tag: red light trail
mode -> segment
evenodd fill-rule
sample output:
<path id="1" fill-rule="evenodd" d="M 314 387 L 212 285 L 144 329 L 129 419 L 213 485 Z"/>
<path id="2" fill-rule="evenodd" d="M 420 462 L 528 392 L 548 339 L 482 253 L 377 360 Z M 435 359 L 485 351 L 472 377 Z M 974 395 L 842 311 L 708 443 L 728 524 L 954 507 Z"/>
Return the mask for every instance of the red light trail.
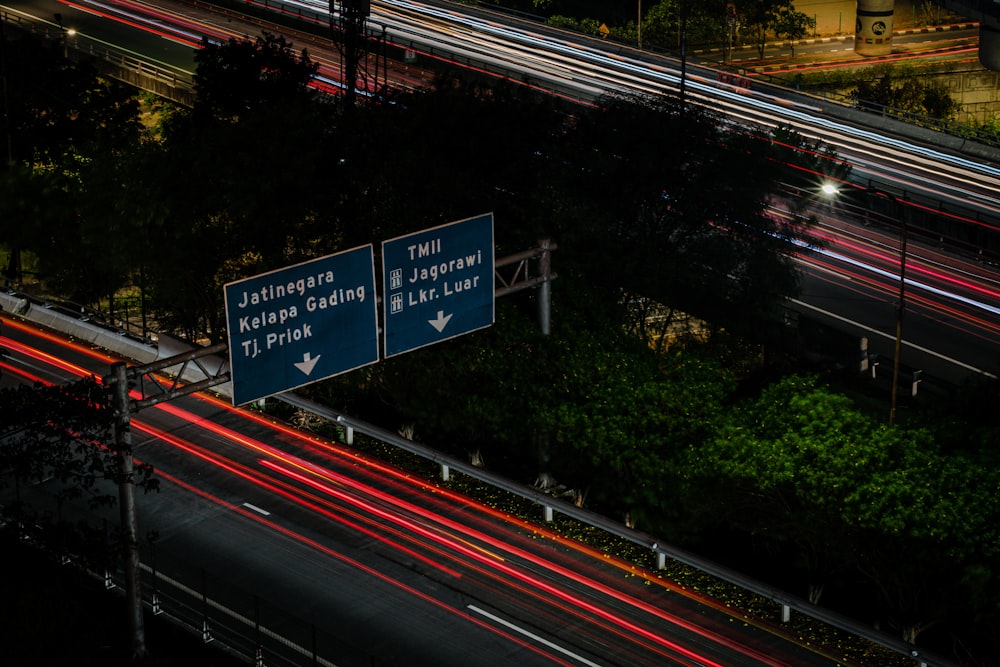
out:
<path id="1" fill-rule="evenodd" d="M 462 580 L 464 570 L 493 583 L 491 590 L 520 607 L 528 603 L 556 609 L 560 617 L 575 618 L 579 631 L 596 637 L 618 636 L 618 645 L 658 655 L 661 663 L 719 665 L 668 634 L 622 616 L 617 610 L 623 604 L 654 621 L 668 623 L 761 664 L 778 666 L 788 664 L 717 632 L 703 627 L 546 557 L 542 557 L 485 531 L 500 521 L 513 527 L 518 540 L 531 540 L 530 535 L 549 537 L 553 545 L 565 547 L 695 600 L 732 616 L 733 610 L 626 563 L 420 479 L 317 438 L 307 436 L 258 414 L 237 409 L 215 397 L 199 395 L 201 401 L 296 439 L 291 444 L 340 465 L 363 466 L 393 489 L 392 493 L 272 446 L 167 402 L 156 406 L 159 411 L 218 436 L 227 444 L 256 454 L 256 468 L 140 420 L 133 420 L 133 428 L 151 439 L 134 445 L 138 451 L 154 442 L 182 451 L 283 499 L 348 531 L 368 537 L 452 580 Z M 95 375 L 89 369 L 6 337 L 0 340 L 13 354 L 28 357 L 74 377 Z M 216 498 L 217 504 L 354 566 L 352 559 L 250 510 Z M 57 344 L 102 364 L 114 361 L 108 354 L 80 344 L 63 342 L 59 337 L 14 320 L 4 320 L 5 327 Z M 534 651 L 541 652 L 539 646 L 465 611 L 434 601 L 444 609 Z M 180 480 L 175 474 L 157 469 L 157 476 L 207 498 L 212 495 Z M 458 501 L 469 516 L 461 522 L 448 516 L 455 513 L 448 501 Z M 446 515 L 404 499 L 406 493 L 416 494 Z M 39 381 L 40 377 L 20 371 L 4 361 L 3 368 L 15 370 L 28 381 Z M 379 578 L 409 591 L 406 585 L 380 573 Z M 781 633 L 737 615 L 741 622 Z M 585 597 L 575 591 L 582 585 L 592 592 Z M 263 469 L 280 474 L 277 478 L 263 475 Z M 597 600 L 605 598 L 614 602 L 609 608 Z M 577 664 L 552 656 L 557 664 Z M 480 528 L 467 521 L 486 521 Z M 306 494 L 302 486 L 320 495 Z M 361 565 L 359 569 L 367 573 L 371 568 Z"/>

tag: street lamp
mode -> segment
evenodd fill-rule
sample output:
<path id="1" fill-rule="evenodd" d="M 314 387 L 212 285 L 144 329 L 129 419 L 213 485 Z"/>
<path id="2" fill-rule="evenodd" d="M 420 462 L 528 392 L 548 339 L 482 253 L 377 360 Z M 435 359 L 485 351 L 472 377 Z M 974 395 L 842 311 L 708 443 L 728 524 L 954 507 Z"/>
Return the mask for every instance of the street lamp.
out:
<path id="1" fill-rule="evenodd" d="M 870 196 L 881 196 L 892 202 L 897 220 L 900 226 L 900 261 L 896 315 L 896 322 L 889 422 L 890 427 L 894 427 L 898 393 L 899 375 L 902 340 L 902 323 L 905 306 L 905 280 L 907 249 L 907 223 L 905 211 L 903 204 L 899 199 L 890 193 L 869 186 L 867 191 Z M 840 192 L 834 183 L 828 181 L 823 183 L 820 189 L 822 193 L 831 199 Z"/>
<path id="2" fill-rule="evenodd" d="M 61 13 L 55 13 L 54 17 L 60 29 L 60 36 L 63 46 L 63 54 L 65 59 L 68 59 L 68 39 L 76 34 L 76 30 L 71 27 L 66 29 L 63 25 Z"/>
<path id="3" fill-rule="evenodd" d="M 737 10 L 736 5 L 732 2 L 727 2 L 725 9 L 725 25 L 726 31 L 724 49 L 724 58 L 723 62 L 727 64 L 731 62 L 737 24 Z"/>
<path id="4" fill-rule="evenodd" d="M 835 201 L 840 194 L 840 190 L 836 183 L 831 181 L 826 181 L 820 186 L 819 194 L 822 195 L 821 199 L 825 201 L 828 214 L 832 214 Z"/>

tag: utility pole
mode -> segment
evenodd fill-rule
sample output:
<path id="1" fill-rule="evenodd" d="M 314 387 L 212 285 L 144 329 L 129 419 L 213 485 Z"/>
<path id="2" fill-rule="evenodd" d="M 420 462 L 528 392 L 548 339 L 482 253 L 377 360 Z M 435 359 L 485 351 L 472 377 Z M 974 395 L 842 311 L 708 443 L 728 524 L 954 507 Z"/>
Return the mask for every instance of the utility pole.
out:
<path id="1" fill-rule="evenodd" d="M 895 347 L 889 425 L 893 427 L 895 422 L 899 377 L 902 335 L 902 324 L 905 307 L 905 277 L 907 250 L 907 225 L 905 213 L 901 204 L 895 197 L 888 195 L 895 205 L 900 225 L 900 265 L 896 322 Z"/>
<path id="2" fill-rule="evenodd" d="M 680 11 L 680 20 L 681 24 L 680 39 L 680 54 L 681 58 L 680 79 L 680 104 L 683 111 L 686 100 L 686 66 L 687 62 L 686 53 L 687 8 L 687 0 L 681 0 Z"/>
<path id="3" fill-rule="evenodd" d="M 642 0 L 638 0 L 637 19 L 637 39 L 638 47 L 641 51 L 642 47 L 642 31 L 641 27 L 642 17 Z"/>
<path id="4" fill-rule="evenodd" d="M 357 96 L 357 84 L 359 76 L 359 67 L 365 51 L 365 27 L 367 19 L 370 15 L 370 0 L 341 0 L 339 13 L 335 12 L 336 0 L 330 0 L 329 9 L 331 20 L 331 30 L 334 29 L 334 16 L 338 16 L 336 20 L 342 34 L 340 50 L 342 59 L 342 80 L 344 91 L 346 108 L 352 109 L 356 106 Z"/>
<path id="5" fill-rule="evenodd" d="M 5 155 L 6 159 L 5 168 L 9 168 L 13 166 L 13 161 L 12 136 L 11 132 L 8 94 L 7 57 L 7 46 L 5 30 L 6 16 L 0 16 L 0 80 L 2 80 L 2 89 L 0 89 L 0 93 L 3 97 L 3 103 L 2 110 L 4 126 L 5 144 L 6 148 Z"/>
<path id="6" fill-rule="evenodd" d="M 224 352 L 227 348 L 225 343 L 160 360 L 144 366 L 128 368 L 125 362 L 117 362 L 111 365 L 111 373 L 102 379 L 103 385 L 110 390 L 110 404 L 112 409 L 114 449 L 118 469 L 116 473 L 119 490 L 120 518 L 125 550 L 123 567 L 125 596 L 128 610 L 133 662 L 142 661 L 147 655 L 141 593 L 141 577 L 137 513 L 135 499 L 134 461 L 131 436 L 131 414 L 140 409 L 214 386 L 230 380 L 226 363 L 213 372 L 198 361 L 201 357 Z M 206 379 L 179 387 L 188 365 L 193 360 Z M 175 382 L 166 386 L 152 375 L 156 371 L 180 365 Z M 136 401 L 130 400 L 129 391 L 136 384 L 142 397 Z M 155 391 L 147 392 L 144 380 L 147 376 Z"/>
<path id="7" fill-rule="evenodd" d="M 889 426 L 894 427 L 895 421 L 898 392 L 900 362 L 902 342 L 902 330 L 903 314 L 905 310 L 905 279 L 907 252 L 907 229 L 906 212 L 901 202 L 892 194 L 870 187 L 869 194 L 883 196 L 892 202 L 897 220 L 900 226 L 900 262 L 898 288 L 898 296 L 896 310 L 896 323 L 890 409 Z"/>
<path id="8" fill-rule="evenodd" d="M 128 612 L 133 662 L 140 661 L 146 657 L 144 622 L 141 600 L 141 574 L 139 562 L 137 514 L 135 504 L 134 471 L 128 393 L 127 367 L 125 362 L 115 362 L 111 368 L 110 384 L 114 390 L 112 396 L 114 447 L 114 453 L 118 466 L 118 478 L 120 517 L 125 550 L 124 559 L 125 594 Z"/>

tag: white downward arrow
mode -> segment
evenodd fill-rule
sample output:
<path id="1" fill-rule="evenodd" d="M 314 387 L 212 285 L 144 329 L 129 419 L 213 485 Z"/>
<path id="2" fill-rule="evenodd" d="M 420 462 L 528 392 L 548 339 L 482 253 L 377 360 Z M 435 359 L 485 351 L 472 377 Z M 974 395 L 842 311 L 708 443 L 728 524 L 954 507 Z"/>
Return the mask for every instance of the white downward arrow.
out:
<path id="1" fill-rule="evenodd" d="M 444 315 L 443 311 L 439 310 L 437 314 L 437 319 L 427 321 L 440 333 L 445 329 L 453 314 Z"/>
<path id="2" fill-rule="evenodd" d="M 322 355 L 318 355 L 313 359 L 308 351 L 303 356 L 303 361 L 294 363 L 294 366 L 304 373 L 306 376 L 310 375 L 316 364 Z"/>

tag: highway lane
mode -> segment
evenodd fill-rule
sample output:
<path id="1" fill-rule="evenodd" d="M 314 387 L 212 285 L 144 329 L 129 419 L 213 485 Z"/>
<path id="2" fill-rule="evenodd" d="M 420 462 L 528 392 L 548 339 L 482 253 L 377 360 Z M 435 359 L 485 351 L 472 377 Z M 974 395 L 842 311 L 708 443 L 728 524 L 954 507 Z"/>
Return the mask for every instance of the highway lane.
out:
<path id="1" fill-rule="evenodd" d="M 710 70 L 691 67 L 688 83 L 690 96 L 746 122 L 772 124 L 781 120 L 776 111 L 787 112 L 801 132 L 834 144 L 852 166 L 852 173 L 841 187 L 876 187 L 925 208 L 958 210 L 950 219 L 964 219 L 984 233 L 1000 234 L 997 166 L 895 137 L 882 137 L 856 123 L 844 124 L 829 117 L 833 106 L 805 97 L 785 104 L 774 94 L 721 84 Z M 600 91 L 628 89 L 659 93 L 677 84 L 676 63 L 663 59 L 651 62 L 637 60 L 648 55 L 624 48 L 610 55 L 584 39 L 574 43 L 566 33 L 510 27 L 503 22 L 411 2 L 375 3 L 372 21 L 384 24 L 390 39 L 403 40 L 429 53 L 460 52 L 464 60 L 488 59 L 493 66 L 512 67 L 530 80 L 544 73 L 549 85 L 576 86 L 577 95 L 597 95 Z M 894 337 L 894 316 L 886 317 L 885 294 L 873 295 L 874 299 L 854 301 L 856 290 L 852 285 L 833 286 L 822 274 L 807 276 L 805 300 L 816 299 L 812 306 L 847 318 L 853 330 L 870 330 L 872 342 Z M 937 367 L 942 374 L 959 380 L 968 368 L 991 368 L 997 358 L 990 339 L 965 331 L 932 332 L 916 321 L 904 333 L 907 343 L 922 348 L 943 347 L 945 356 L 960 361 L 950 369 Z M 188 31 L 201 26 L 219 37 L 241 33 L 238 23 L 199 10 L 198 24 L 193 22 L 191 6 L 162 3 L 164 10 L 153 10 L 147 3 L 114 3 L 108 0 L 102 7 L 128 6 L 130 13 L 147 12 L 160 26 L 179 8 L 181 26 Z M 317 46 L 310 53 L 331 67 L 327 73 L 335 78 L 336 58 Z M 322 12 L 325 5 L 295 3 L 299 7 Z M 820 270 L 816 265 L 805 265 L 808 270 Z M 50 0 L 31 0 L 33 6 Z M 871 241 L 877 246 L 883 242 L 876 238 Z M 832 126 L 838 134 L 825 132 Z"/>
<path id="2" fill-rule="evenodd" d="M 1000 376 L 1000 272 L 975 258 L 950 251 L 911 231 L 908 237 L 904 300 L 902 365 L 904 369 L 921 370 L 946 383 L 958 383 L 983 374 Z M 900 280 L 900 239 L 898 223 L 875 216 L 868 218 L 866 212 L 832 201 L 815 205 L 808 213 L 815 216 L 819 227 L 813 232 L 823 245 L 798 255 L 797 259 L 803 268 L 803 292 L 791 308 L 858 336 L 868 337 L 870 353 L 882 356 L 880 373 L 888 373 L 894 353 L 896 317 Z M 788 208 L 780 205 L 774 214 L 784 217 L 792 216 Z"/>
<path id="3" fill-rule="evenodd" d="M 968 218 L 969 224 L 993 234 L 1000 234 L 997 167 L 912 143 L 901 137 L 877 137 L 874 131 L 830 119 L 828 112 L 833 107 L 807 97 L 785 104 L 772 94 L 721 84 L 712 71 L 691 67 L 688 83 L 691 97 L 750 123 L 772 124 L 781 120 L 773 110 L 786 111 L 798 120 L 793 124 L 803 133 L 834 144 L 852 166 L 851 176 L 841 187 L 875 187 L 927 208 L 960 210 L 952 219 Z M 384 24 L 390 39 L 402 40 L 429 53 L 461 52 L 464 60 L 488 57 L 494 66 L 514 67 L 530 80 L 543 71 L 550 85 L 577 86 L 578 95 L 597 95 L 600 91 L 628 89 L 661 92 L 677 84 L 676 64 L 669 60 L 639 61 L 648 55 L 624 48 L 610 55 L 584 39 L 582 46 L 560 31 L 528 32 L 526 27 L 512 28 L 501 22 L 409 2 L 375 3 L 372 21 Z M 846 316 L 853 330 L 870 330 L 872 343 L 894 337 L 893 307 L 885 308 L 885 294 L 868 301 L 853 301 L 857 294 L 853 285 L 835 286 L 821 276 L 807 275 L 805 300 L 816 299 L 812 306 L 824 310 L 835 309 L 834 316 Z M 946 356 L 960 361 L 950 369 L 937 367 L 943 375 L 959 380 L 969 368 L 991 368 L 997 355 L 990 343 L 966 332 L 947 330 L 952 335 L 928 331 L 917 320 L 905 329 L 906 342 L 921 348 L 944 347 Z M 158 25 L 166 24 L 176 11 L 183 30 L 201 29 L 219 38 L 251 31 L 235 21 L 186 6 L 159 2 L 165 9 L 153 9 L 146 3 L 105 1 L 102 7 L 127 7 L 130 14 L 143 13 Z M 329 78 L 335 80 L 338 56 L 316 46 L 309 52 L 323 63 Z M 322 12 L 325 4 L 297 5 Z M 48 4 L 49 9 L 68 8 L 67 3 Z M 839 129 L 837 135 L 824 133 L 832 125 Z M 32 0 L 29 5 L 38 5 L 51 0 Z"/>
<path id="4" fill-rule="evenodd" d="M 697 66 L 689 62 L 685 87 L 688 101 L 716 111 L 734 121 L 767 128 L 780 124 L 790 125 L 805 136 L 834 146 L 853 166 L 853 178 L 856 183 L 876 182 L 932 206 L 982 215 L 1000 225 L 1000 207 L 995 194 L 1000 188 L 1000 160 L 996 151 L 970 157 L 960 153 L 961 145 L 948 149 L 933 144 L 946 138 L 927 134 L 917 139 L 892 135 L 906 126 L 887 124 L 875 116 L 754 81 L 750 89 L 721 82 L 716 70 Z M 380 27 L 388 41 L 427 56 L 473 66 L 538 87 L 591 102 L 605 92 L 655 94 L 679 91 L 679 62 L 621 46 L 610 47 L 600 41 L 483 11 L 398 0 L 374 3 L 370 25 Z M 328 20 L 325 3 L 268 0 L 269 8 L 300 13 L 304 22 L 321 23 Z M 167 12 L 185 14 L 191 9 L 163 0 L 155 4 Z M 118 6 L 138 6 L 131 2 L 118 2 Z"/>
<path id="5" fill-rule="evenodd" d="M 369 459 L 340 444 L 304 434 L 206 395 L 146 409 L 133 420 L 133 442 L 138 460 L 155 465 L 163 486 L 160 493 L 139 498 L 140 535 L 156 529 L 155 558 L 158 575 L 180 580 L 220 601 L 253 619 L 252 595 L 264 600 L 261 625 L 286 627 L 309 647 L 307 626 L 288 621 L 288 613 L 317 626 L 321 647 L 346 664 L 469 665 L 776 665 L 835 664 L 824 647 L 801 648 L 777 623 L 748 616 L 646 569 L 565 539 L 542 525 L 534 525 L 469 499 L 444 486 Z M 4 385 L 37 377 L 58 382 L 88 371 L 106 373 L 109 356 L 4 318 L 0 343 L 9 353 L 2 366 Z M 52 481 L 33 489 L 44 498 Z"/>
<path id="6" fill-rule="evenodd" d="M 88 7 L 81 4 L 60 2 L 53 0 L 9 1 L 5 0 L 0 7 L 10 12 L 18 23 L 33 26 L 35 31 L 42 36 L 58 38 L 62 31 L 55 15 L 61 15 L 62 28 L 75 30 L 76 34 L 68 38 L 68 49 L 100 53 L 104 45 L 135 54 L 151 63 L 192 76 L 195 68 L 194 49 L 201 37 L 179 16 L 167 21 L 141 22 L 132 16 L 123 16 L 121 21 L 110 20 L 99 4 Z"/>
<path id="7" fill-rule="evenodd" d="M 231 39 L 256 39 L 269 27 L 263 23 L 231 17 L 217 11 L 188 4 L 178 4 L 161 7 L 149 3 L 111 0 L 83 0 L 71 2 L 60 0 L 14 0 L 0 4 L 0 8 L 10 13 L 16 22 L 29 26 L 38 34 L 55 39 L 62 33 L 55 16 L 59 13 L 63 28 L 74 31 L 67 39 L 70 52 L 102 56 L 107 52 L 114 54 L 125 52 L 141 60 L 173 72 L 183 80 L 192 81 L 196 67 L 194 56 L 203 39 L 218 43 Z M 319 89 L 335 93 L 342 88 L 341 56 L 329 41 L 292 30 L 275 27 L 271 34 L 284 34 L 298 48 L 307 48 L 311 59 L 320 66 L 315 83 Z M 392 63 L 390 76 L 396 89 L 422 89 L 429 85 L 434 75 L 425 69 L 409 64 L 403 65 Z M 384 63 L 379 62 L 380 78 L 384 79 Z"/>
<path id="8" fill-rule="evenodd" d="M 958 151 L 934 145 L 936 137 L 915 138 L 892 135 L 906 126 L 881 127 L 878 117 L 846 109 L 841 106 L 754 81 L 749 89 L 719 81 L 718 71 L 688 63 L 686 90 L 689 100 L 741 122 L 767 128 L 783 123 L 793 127 L 805 136 L 833 145 L 854 167 L 854 179 L 861 184 L 872 180 L 933 204 L 943 203 L 957 210 L 983 212 L 995 221 L 1000 219 L 1000 206 L 995 195 L 1000 188 L 1000 153 L 993 151 L 990 159 L 963 156 Z M 389 40 L 436 52 L 450 50 L 460 61 L 477 62 L 486 67 L 503 66 L 512 77 L 590 101 L 603 92 L 626 92 L 658 95 L 679 90 L 680 70 L 678 61 L 501 15 L 447 4 L 395 0 L 373 3 L 371 23 L 385 25 Z M 314 3 L 270 0 L 274 4 L 317 8 Z"/>
<path id="9" fill-rule="evenodd" d="M 908 128 L 822 100 L 767 86 L 755 79 L 749 89 L 721 82 L 716 71 L 689 64 L 686 86 L 688 99 L 740 122 L 767 128 L 780 124 L 790 125 L 805 136 L 834 146 L 852 167 L 851 182 L 893 192 L 897 196 L 980 221 L 1000 235 L 1000 204 L 995 193 L 1000 189 L 1000 153 L 983 150 L 994 157 L 964 156 L 956 150 L 933 145 L 947 138 L 924 130 L 917 139 L 891 133 Z M 383 27 L 388 40 L 439 60 L 451 56 L 456 62 L 475 65 L 529 84 L 592 101 L 603 92 L 631 92 L 658 94 L 679 89 L 678 61 L 623 47 L 609 51 L 606 43 L 487 13 L 471 14 L 420 3 L 399 1 L 374 4 L 371 25 Z M 317 22 L 326 20 L 325 3 L 268 1 L 271 8 L 290 8 Z M 324 53 L 321 47 L 314 43 L 314 53 Z M 161 2 L 167 8 L 178 6 Z"/>

